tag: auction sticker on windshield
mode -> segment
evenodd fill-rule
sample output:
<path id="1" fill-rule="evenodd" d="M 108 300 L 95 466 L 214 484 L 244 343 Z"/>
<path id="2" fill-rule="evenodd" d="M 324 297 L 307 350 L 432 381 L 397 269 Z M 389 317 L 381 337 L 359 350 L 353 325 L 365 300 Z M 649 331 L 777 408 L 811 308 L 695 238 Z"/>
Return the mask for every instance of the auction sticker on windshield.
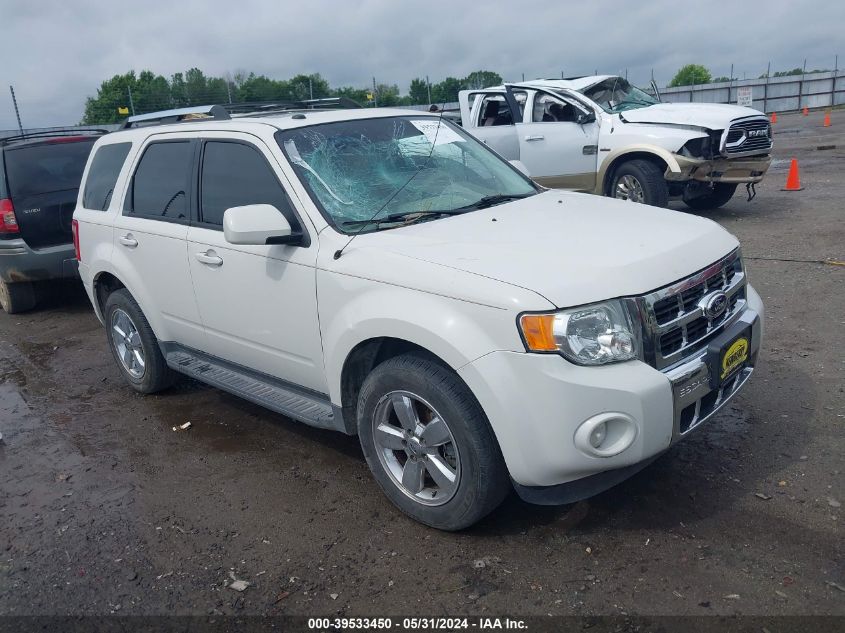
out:
<path id="1" fill-rule="evenodd" d="M 463 142 L 463 139 L 453 130 L 436 118 L 432 120 L 412 120 L 412 125 L 425 135 L 429 142 L 435 146 L 443 144 L 458 142 Z"/>

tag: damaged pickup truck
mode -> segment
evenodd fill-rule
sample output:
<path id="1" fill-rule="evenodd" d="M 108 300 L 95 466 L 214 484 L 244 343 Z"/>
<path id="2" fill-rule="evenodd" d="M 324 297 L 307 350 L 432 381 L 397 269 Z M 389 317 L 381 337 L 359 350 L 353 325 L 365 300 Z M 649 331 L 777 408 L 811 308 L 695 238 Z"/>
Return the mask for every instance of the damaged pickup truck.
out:
<path id="1" fill-rule="evenodd" d="M 718 208 L 730 200 L 740 183 L 746 185 L 749 201 L 754 195 L 754 185 L 762 180 L 771 163 L 772 127 L 763 113 L 749 108 L 726 104 L 688 103 L 663 103 L 618 76 L 591 76 L 562 80 L 537 80 L 478 90 L 461 91 L 459 98 L 464 128 L 508 160 L 514 161 L 536 181 L 543 186 L 589 192 L 662 207 L 666 207 L 670 198 L 679 198 L 695 210 Z"/>

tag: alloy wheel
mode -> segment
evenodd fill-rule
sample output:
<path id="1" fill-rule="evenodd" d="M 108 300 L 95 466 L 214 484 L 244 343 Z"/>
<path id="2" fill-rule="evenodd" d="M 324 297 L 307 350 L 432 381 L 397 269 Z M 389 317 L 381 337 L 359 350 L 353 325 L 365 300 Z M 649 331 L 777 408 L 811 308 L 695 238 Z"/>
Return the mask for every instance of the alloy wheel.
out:
<path id="1" fill-rule="evenodd" d="M 113 313 L 111 319 L 111 334 L 112 342 L 123 367 L 134 379 L 142 379 L 146 370 L 144 350 L 140 335 L 136 326 L 128 314 L 123 310 L 118 308 Z"/>
<path id="2" fill-rule="evenodd" d="M 419 396 L 407 391 L 394 391 L 383 396 L 375 407 L 372 421 L 374 442 L 379 461 L 394 483 L 403 493 L 423 505 L 434 506 L 445 504 L 456 494 L 460 480 L 461 472 L 459 452 L 453 435 L 445 419 L 427 402 Z"/>
<path id="3" fill-rule="evenodd" d="M 645 197 L 642 185 L 635 177 L 629 174 L 625 174 L 618 179 L 614 195 L 615 198 L 625 200 L 643 203 Z"/>

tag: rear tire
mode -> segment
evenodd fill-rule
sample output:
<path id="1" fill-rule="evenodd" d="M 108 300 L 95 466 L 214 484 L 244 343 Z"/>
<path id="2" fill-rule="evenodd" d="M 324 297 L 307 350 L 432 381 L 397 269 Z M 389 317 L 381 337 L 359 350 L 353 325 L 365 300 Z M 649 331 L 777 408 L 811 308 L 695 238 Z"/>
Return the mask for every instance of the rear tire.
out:
<path id="1" fill-rule="evenodd" d="M 454 372 L 432 359 L 418 354 L 407 354 L 390 359 L 379 365 L 367 376 L 360 391 L 357 412 L 359 438 L 366 459 L 375 479 L 386 495 L 400 510 L 417 521 L 437 529 L 453 531 L 468 527 L 494 510 L 512 489 L 506 466 L 494 434 L 480 405 L 466 386 Z"/>
<path id="2" fill-rule="evenodd" d="M 15 314 L 30 310 L 36 306 L 36 297 L 33 285 L 29 282 L 8 283 L 0 280 L 0 306 L 7 314 Z"/>
<path id="3" fill-rule="evenodd" d="M 718 183 L 714 183 L 710 193 L 689 198 L 684 197 L 684 203 L 692 209 L 700 211 L 719 208 L 725 205 L 733 196 L 737 188 L 737 184 Z"/>
<path id="4" fill-rule="evenodd" d="M 632 201 L 659 207 L 667 207 L 669 198 L 668 187 L 662 170 L 653 162 L 641 159 L 636 159 L 625 162 L 615 169 L 609 195 L 614 198 Z"/>
<path id="5" fill-rule="evenodd" d="M 105 302 L 104 313 L 108 343 L 113 356 L 123 376 L 131 387 L 140 393 L 151 394 L 170 387 L 178 376 L 168 366 L 160 350 L 157 339 L 138 304 L 126 289 L 120 289 L 110 294 Z"/>

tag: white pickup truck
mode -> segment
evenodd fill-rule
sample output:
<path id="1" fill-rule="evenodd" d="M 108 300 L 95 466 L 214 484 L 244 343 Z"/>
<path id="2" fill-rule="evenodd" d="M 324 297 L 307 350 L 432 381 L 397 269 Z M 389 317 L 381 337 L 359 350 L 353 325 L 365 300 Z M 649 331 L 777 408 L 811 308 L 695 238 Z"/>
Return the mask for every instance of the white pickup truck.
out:
<path id="1" fill-rule="evenodd" d="M 662 103 L 618 76 L 592 76 L 561 80 L 538 80 L 478 90 L 462 91 L 459 95 L 463 127 L 508 160 L 515 161 L 540 185 L 583 191 L 664 207 L 671 197 L 680 198 L 694 210 L 716 208 L 730 201 L 739 183 L 748 185 L 749 200 L 754 196 L 753 185 L 761 181 L 770 164 L 772 143 L 771 124 L 762 112 L 735 105 L 696 103 Z"/>
<path id="2" fill-rule="evenodd" d="M 99 138 L 86 168 L 73 222 L 79 271 L 120 372 L 131 387 L 142 394 L 164 390 L 180 372 L 307 424 L 356 435 L 376 481 L 396 507 L 425 524 L 448 530 L 464 528 L 494 509 L 512 489 L 535 504 L 567 503 L 595 494 L 628 477 L 701 426 L 740 391 L 754 370 L 762 335 L 763 305 L 748 281 L 737 240 L 713 221 L 655 208 L 575 193 L 544 190 L 460 128 L 427 113 L 385 109 L 285 112 L 238 118 L 215 105 L 200 117 L 193 108 L 134 117 L 127 129 Z"/>

